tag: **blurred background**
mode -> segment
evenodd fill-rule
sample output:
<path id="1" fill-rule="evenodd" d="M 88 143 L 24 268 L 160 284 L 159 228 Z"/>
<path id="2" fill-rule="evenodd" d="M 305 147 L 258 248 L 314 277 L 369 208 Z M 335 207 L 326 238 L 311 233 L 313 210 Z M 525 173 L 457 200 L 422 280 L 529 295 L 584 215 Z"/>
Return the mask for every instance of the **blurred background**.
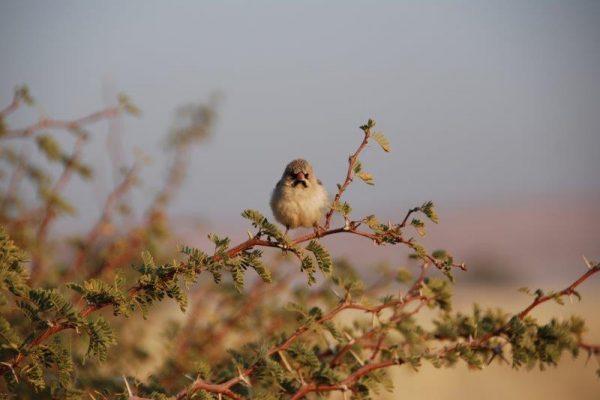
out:
<path id="1" fill-rule="evenodd" d="M 391 154 L 368 150 L 363 157 L 364 168 L 375 175 L 375 188 L 357 183 L 346 194 L 357 215 L 375 212 L 384 219 L 400 220 L 408 208 L 433 199 L 442 222 L 428 232 L 427 245 L 442 245 L 471 267 L 457 282 L 466 288 L 465 302 L 491 300 L 527 284 L 560 284 L 583 269 L 582 255 L 600 259 L 600 1 L 376 2 L 354 1 L 253 2 L 57 1 L 3 1 L 0 5 L 0 100 L 9 103 L 16 84 L 27 83 L 37 100 L 36 108 L 10 116 L 15 127 L 41 115 L 70 119 L 107 106 L 122 90 L 143 110 L 141 118 L 94 125 L 85 156 L 96 168 L 95 189 L 71 181 L 66 194 L 79 205 L 79 214 L 58 223 L 55 230 L 66 234 L 96 221 L 104 200 L 96 195 L 115 185 L 106 148 L 118 136 L 123 165 L 131 164 L 135 152 L 142 151 L 154 161 L 142 171 L 144 185 L 130 196 L 141 210 L 165 177 L 167 161 L 160 155 L 177 106 L 214 97 L 219 118 L 213 135 L 193 156 L 184 187 L 170 208 L 190 244 L 202 243 L 208 231 L 229 233 L 235 241 L 246 234 L 239 229 L 239 211 L 251 207 L 269 215 L 268 198 L 286 163 L 296 157 L 308 158 L 331 193 L 344 176 L 347 157 L 362 135 L 357 127 L 371 117 L 391 141 Z M 434 372 L 452 379 L 431 387 L 431 375 L 401 375 L 402 391 L 435 389 L 434 398 L 454 398 L 468 386 L 473 397 L 504 398 L 518 390 L 526 398 L 592 398 L 598 387 L 591 368 L 578 373 L 582 359 L 574 370 L 568 362 L 551 374 L 523 375 L 496 367 L 479 374 L 462 370 Z M 393 249 L 381 249 L 359 240 L 338 241 L 334 238 L 327 241 L 335 255 L 362 261 L 404 262 L 406 254 Z M 595 316 L 599 285 L 591 282 L 583 290 L 594 338 L 600 337 L 600 319 Z M 527 298 L 515 295 L 506 304 L 517 309 Z"/>

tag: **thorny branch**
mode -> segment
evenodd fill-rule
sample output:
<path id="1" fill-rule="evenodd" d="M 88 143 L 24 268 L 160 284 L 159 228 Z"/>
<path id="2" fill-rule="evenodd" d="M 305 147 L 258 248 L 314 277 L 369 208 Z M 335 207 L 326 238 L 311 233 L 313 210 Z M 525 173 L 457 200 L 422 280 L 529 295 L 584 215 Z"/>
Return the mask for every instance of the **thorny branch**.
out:
<path id="1" fill-rule="evenodd" d="M 55 202 L 56 198 L 66 185 L 72 176 L 73 170 L 81 155 L 82 148 L 85 140 L 85 136 L 79 134 L 74 145 L 74 150 L 65 165 L 62 173 L 48 195 L 36 236 L 36 242 L 39 250 L 35 252 L 32 262 L 31 273 L 31 279 L 33 283 L 40 277 L 44 270 L 44 266 L 41 252 L 42 252 L 51 223 L 56 216 L 56 206 Z"/>
<path id="2" fill-rule="evenodd" d="M 343 391 L 351 390 L 352 386 L 362 377 L 376 370 L 405 363 L 403 359 L 396 359 L 377 362 L 369 362 L 336 384 L 332 385 L 322 385 L 304 382 L 298 391 L 292 395 L 291 400 L 300 399 L 312 392 Z M 334 308 L 320 318 L 316 323 L 321 324 L 332 319 L 342 311 L 350 309 L 362 310 L 376 315 L 385 308 L 395 308 L 416 300 L 427 301 L 427 299 L 414 294 L 423 283 L 426 267 L 423 267 L 421 274 L 410 289 L 406 297 L 377 306 L 369 307 L 354 302 L 347 296 Z M 196 392 L 202 390 L 227 396 L 233 399 L 241 399 L 241 397 L 230 390 L 233 386 L 242 382 L 253 374 L 256 366 L 252 366 L 241 372 L 239 376 L 219 384 L 211 383 L 198 378 L 193 384 L 177 394 L 176 400 L 182 400 Z M 272 348 L 267 352 L 267 356 L 271 356 L 287 349 L 304 333 L 310 329 L 310 323 L 298 328 L 282 343 Z M 600 271 L 600 263 L 590 269 L 570 285 L 559 293 L 563 295 L 568 295 L 580 284 L 596 273 Z M 500 330 L 468 343 L 473 348 L 484 346 L 491 338 L 500 334 Z M 585 343 L 580 343 L 580 347 L 594 354 L 598 354 L 600 350 L 600 345 L 592 345 Z M 521 319 L 527 315 L 524 311 L 529 311 L 548 300 L 535 302 L 517 315 Z M 333 359 L 331 363 L 335 367 L 339 356 L 348 350 L 345 345 Z M 373 332 L 369 331 L 354 341 L 361 341 L 363 337 L 372 336 Z M 437 352 L 441 356 L 448 352 L 451 348 L 443 348 Z"/>
<path id="3" fill-rule="evenodd" d="M 88 233 L 85 239 L 76 255 L 72 264 L 69 270 L 69 274 L 67 280 L 74 274 L 80 273 L 80 269 L 86 258 L 89 252 L 97 240 L 101 235 L 103 230 L 111 221 L 114 210 L 118 202 L 135 183 L 139 167 L 137 161 L 125 174 L 122 180 L 107 197 L 100 217 L 92 229 Z"/>
<path id="4" fill-rule="evenodd" d="M 363 140 L 357 149 L 348 159 L 348 168 L 344 182 L 340 185 L 338 185 L 338 191 L 335 196 L 331 206 L 325 217 L 325 221 L 324 228 L 325 230 L 329 229 L 335 209 L 339 206 L 341 198 L 349 184 L 353 181 L 354 175 L 354 169 L 358 160 L 358 157 L 367 145 L 371 136 L 371 129 L 374 125 L 374 121 L 369 120 L 368 124 L 362 127 L 364 134 Z"/>
<path id="5" fill-rule="evenodd" d="M 12 130 L 7 130 L 2 137 L 3 139 L 22 138 L 28 137 L 41 130 L 48 129 L 58 129 L 76 131 L 80 130 L 82 126 L 91 124 L 103 120 L 118 117 L 122 112 L 122 108 L 118 106 L 113 106 L 93 113 L 81 118 L 72 120 L 62 120 L 45 117 L 40 118 L 38 122 L 34 124 L 24 128 Z"/>

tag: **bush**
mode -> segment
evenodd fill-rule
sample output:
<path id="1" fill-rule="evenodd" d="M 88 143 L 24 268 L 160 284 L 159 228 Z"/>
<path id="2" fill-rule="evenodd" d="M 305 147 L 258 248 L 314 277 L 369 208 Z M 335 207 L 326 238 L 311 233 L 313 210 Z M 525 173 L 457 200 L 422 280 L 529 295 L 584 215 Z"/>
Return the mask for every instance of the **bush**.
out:
<path id="1" fill-rule="evenodd" d="M 69 238 L 54 233 L 51 228 L 59 217 L 77 212 L 63 192 L 74 174 L 91 181 L 94 170 L 82 160 L 81 151 L 89 135 L 85 128 L 94 122 L 140 112 L 126 96 L 119 96 L 117 104 L 76 120 L 64 121 L 45 117 L 25 128 L 12 129 L 6 119 L 15 110 L 34 101 L 26 87 L 18 87 L 10 105 L 0 112 L 0 155 L 6 182 L 0 194 L 0 284 L 1 290 L 0 351 L 3 394 L 20 398 L 165 398 L 299 399 L 312 394 L 351 393 L 356 399 L 367 398 L 393 385 L 385 372 L 392 366 L 406 365 L 416 370 L 425 362 L 444 369 L 461 361 L 478 370 L 493 362 L 505 363 L 515 368 L 556 366 L 564 353 L 598 355 L 600 347 L 584 342 L 585 322 L 578 317 L 541 323 L 530 315 L 533 309 L 550 300 L 562 304 L 565 297 L 579 297 L 577 287 L 600 270 L 600 263 L 586 261 L 587 269 L 567 288 L 554 292 L 523 289 L 533 300 L 518 314 L 475 306 L 468 312 L 454 312 L 452 304 L 453 273 L 467 269 L 446 250 L 428 251 L 416 238 L 425 236 L 428 223 L 439 223 L 432 201 L 409 209 L 401 220 L 382 224 L 374 214 L 357 219 L 342 195 L 355 178 L 372 185 L 375 178 L 364 170 L 359 157 L 372 141 L 389 153 L 390 144 L 371 119 L 361 127 L 362 141 L 348 161 L 346 177 L 339 187 L 321 229 L 292 238 L 254 209 L 241 212 L 250 226 L 247 240 L 233 246 L 229 238 L 213 234 L 208 235 L 214 246 L 209 250 L 173 243 L 186 240 L 173 234 L 166 209 L 182 184 L 192 148 L 210 135 L 215 121 L 215 103 L 184 107 L 177 112 L 177 123 L 166 139 L 172 161 L 165 182 L 139 220 L 134 222 L 126 195 L 138 184 L 142 158 L 123 170 L 121 180 L 107 196 L 99 220 L 85 233 Z M 402 246 L 409 250 L 416 276 L 407 269 L 382 268 L 376 281 L 365 284 L 348 261 L 333 259 L 319 238 L 336 235 L 341 240 L 348 235 L 357 235 L 379 246 Z M 72 134 L 73 150 L 68 152 L 47 130 Z M 15 149 L 23 141 L 35 142 L 46 163 L 42 164 L 37 156 Z M 414 316 L 425 307 L 437 311 L 428 329 Z M 165 299 L 172 299 L 184 313 L 175 316 Z M 267 259 L 261 250 L 270 248 L 274 255 Z M 51 173 L 58 166 L 63 171 L 54 179 Z"/>

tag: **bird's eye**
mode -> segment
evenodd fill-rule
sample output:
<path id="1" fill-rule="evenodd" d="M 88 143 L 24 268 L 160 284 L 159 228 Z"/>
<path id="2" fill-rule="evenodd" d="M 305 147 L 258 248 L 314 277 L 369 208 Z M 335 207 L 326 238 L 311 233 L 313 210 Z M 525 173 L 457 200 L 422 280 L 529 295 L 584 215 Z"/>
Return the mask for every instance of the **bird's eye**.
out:
<path id="1" fill-rule="evenodd" d="M 309 175 L 307 172 L 305 175 L 306 180 L 307 179 L 309 179 Z"/>

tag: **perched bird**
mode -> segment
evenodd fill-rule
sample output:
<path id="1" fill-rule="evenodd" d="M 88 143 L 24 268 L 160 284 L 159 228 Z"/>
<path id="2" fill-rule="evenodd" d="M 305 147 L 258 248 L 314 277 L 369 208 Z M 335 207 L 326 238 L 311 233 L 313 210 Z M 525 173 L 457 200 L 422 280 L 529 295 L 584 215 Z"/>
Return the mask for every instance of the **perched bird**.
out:
<path id="1" fill-rule="evenodd" d="M 273 191 L 270 203 L 272 211 L 277 221 L 286 226 L 286 230 L 293 229 L 299 227 L 313 227 L 318 228 L 318 223 L 328 205 L 328 198 L 327 193 L 320 180 L 316 178 L 312 167 L 309 162 L 303 159 L 295 159 L 287 165 L 281 178 L 276 185 Z"/>

